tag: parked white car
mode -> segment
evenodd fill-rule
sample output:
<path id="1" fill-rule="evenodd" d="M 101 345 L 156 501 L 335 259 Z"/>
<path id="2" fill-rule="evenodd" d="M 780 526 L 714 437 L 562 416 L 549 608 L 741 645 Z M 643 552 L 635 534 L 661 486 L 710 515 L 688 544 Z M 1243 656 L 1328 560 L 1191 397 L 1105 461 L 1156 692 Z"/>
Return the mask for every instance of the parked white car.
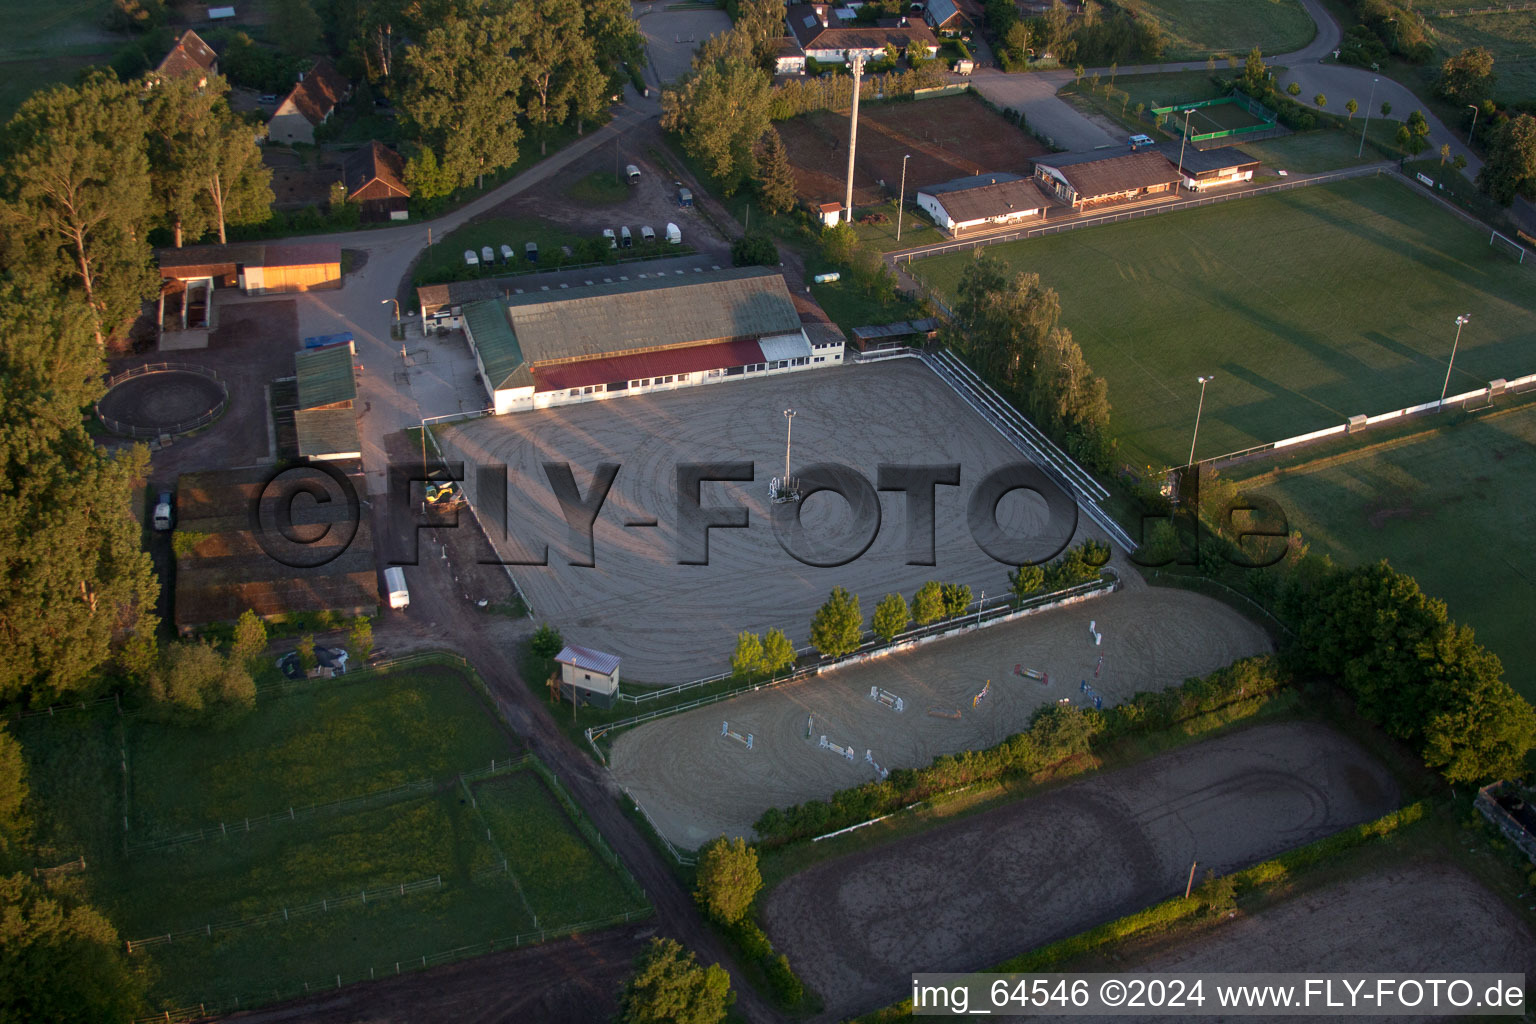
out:
<path id="1" fill-rule="evenodd" d="M 478 266 L 479 260 L 476 254 L 473 250 L 466 250 L 464 253 L 464 260 L 467 266 Z"/>
<path id="2" fill-rule="evenodd" d="M 503 263 L 510 263 L 514 256 L 513 248 L 508 244 L 502 244 L 500 247 L 500 252 Z"/>

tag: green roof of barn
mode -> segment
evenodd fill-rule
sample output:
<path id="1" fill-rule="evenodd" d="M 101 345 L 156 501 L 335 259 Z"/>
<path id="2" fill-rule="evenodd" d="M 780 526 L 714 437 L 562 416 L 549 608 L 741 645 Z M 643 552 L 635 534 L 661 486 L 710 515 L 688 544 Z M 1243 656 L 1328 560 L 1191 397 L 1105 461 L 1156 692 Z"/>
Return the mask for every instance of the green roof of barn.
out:
<path id="1" fill-rule="evenodd" d="M 496 389 L 503 389 L 519 383 L 514 379 L 520 370 L 527 374 L 526 365 L 519 341 L 508 320 L 505 308 L 502 303 L 494 300 L 483 300 L 466 304 L 463 308 L 463 317 L 482 361 L 486 377 Z M 525 383 L 532 385 L 532 379 L 530 375 Z"/>
<path id="2" fill-rule="evenodd" d="M 299 352 L 295 356 L 299 409 L 311 409 L 356 400 L 356 384 L 353 372 L 352 353 L 348 345 L 335 345 L 327 348 Z"/>
<path id="3" fill-rule="evenodd" d="M 355 456 L 361 453 L 360 439 L 354 411 L 349 408 L 330 409 L 299 409 L 294 414 L 299 454 L 306 457 Z"/>

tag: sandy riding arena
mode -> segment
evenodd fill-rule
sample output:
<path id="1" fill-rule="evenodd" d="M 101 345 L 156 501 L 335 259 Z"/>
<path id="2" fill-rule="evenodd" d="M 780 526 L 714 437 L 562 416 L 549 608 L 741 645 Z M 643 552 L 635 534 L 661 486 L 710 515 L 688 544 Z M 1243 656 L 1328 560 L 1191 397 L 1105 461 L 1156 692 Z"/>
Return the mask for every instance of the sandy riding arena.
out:
<path id="1" fill-rule="evenodd" d="M 911 359 L 884 364 L 834 368 L 478 420 L 438 431 L 449 457 L 468 464 L 466 490 L 477 511 L 487 507 L 475 484 L 473 465 L 505 464 L 509 491 L 506 536 L 482 513 L 487 532 L 508 561 L 548 547 L 548 566 L 513 569 L 538 618 L 557 625 L 567 641 L 619 654 L 624 679 L 674 684 L 726 670 L 739 631 L 781 628 L 798 648 L 807 645 L 811 616 L 837 584 L 862 597 L 866 622 L 881 596 L 895 590 L 909 596 L 928 579 L 962 583 L 995 599 L 1006 591 L 1008 567 L 992 559 L 971 536 L 965 511 L 975 485 L 995 469 L 1027 460 L 927 368 Z M 907 498 L 900 490 L 878 493 L 878 516 L 855 521 L 848 503 L 830 491 L 811 496 L 800 508 L 805 535 L 822 553 L 852 558 L 871 529 L 875 537 L 865 552 L 839 567 L 814 567 L 792 557 L 780 544 L 770 515 L 769 480 L 784 473 L 787 407 L 794 409 L 792 473 L 816 463 L 836 463 L 857 471 L 873 492 L 881 464 L 960 465 L 959 485 L 936 487 L 934 565 L 908 565 Z M 747 527 L 708 529 L 707 564 L 679 564 L 678 467 L 682 463 L 749 462 L 753 481 L 703 483 L 700 505 L 747 509 Z M 588 556 L 576 548 L 545 471 L 548 463 L 566 463 L 581 494 L 588 495 L 598 466 L 616 463 L 618 472 L 595 523 L 590 567 L 570 564 Z M 1044 536 L 1046 504 L 1026 491 L 1013 491 L 997 507 L 997 523 L 1011 537 Z M 1073 541 L 1100 534 L 1082 516 Z M 1073 528 L 1068 521 L 1049 525 L 1061 534 Z"/>
<path id="2" fill-rule="evenodd" d="M 1322 726 L 1287 722 L 1242 730 L 884 846 L 815 865 L 774 888 L 763 913 L 766 931 L 803 977 L 825 998 L 830 1014 L 858 1013 L 902 997 L 914 971 L 971 971 L 1149 905 L 1183 890 L 1191 861 L 1224 873 L 1381 814 L 1398 805 L 1397 787 L 1389 774 L 1353 742 Z"/>
<path id="3" fill-rule="evenodd" d="M 884 769 L 923 766 L 937 754 L 992 746 L 1025 727 L 1036 707 L 1065 697 L 1087 707 L 1096 692 L 1107 707 L 1143 690 L 1159 690 L 1271 648 L 1263 631 L 1223 604 L 1189 592 L 1140 587 L 920 647 L 914 650 L 651 722 L 619 733 L 610 758 L 612 770 L 670 840 L 690 849 L 720 834 L 745 835 L 764 810 L 818 798 L 876 777 L 865 751 Z M 720 732 L 725 721 L 733 732 L 753 735 L 752 749 Z M 820 745 L 821 737 L 855 753 L 852 761 Z M 1047 683 L 1014 672 L 1016 668 L 1044 672 Z M 887 691 L 887 701 L 869 698 L 872 686 Z M 1103 640 L 1096 645 L 1088 630 L 1093 621 Z M 900 698 L 904 710 L 894 711 L 890 698 Z M 973 704 L 990 679 L 988 695 Z"/>

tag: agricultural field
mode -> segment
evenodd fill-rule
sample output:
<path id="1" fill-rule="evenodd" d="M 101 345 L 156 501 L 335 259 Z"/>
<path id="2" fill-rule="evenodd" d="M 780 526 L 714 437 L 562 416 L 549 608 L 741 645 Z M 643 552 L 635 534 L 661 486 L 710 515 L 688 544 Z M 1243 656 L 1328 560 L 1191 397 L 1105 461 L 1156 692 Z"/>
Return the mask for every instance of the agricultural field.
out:
<path id="1" fill-rule="evenodd" d="M 1201 375 L 1215 375 L 1204 399 L 1196 458 L 1207 458 L 1344 422 L 1350 415 L 1381 413 L 1438 397 L 1459 313 L 1474 312 L 1473 325 L 1463 332 L 1450 385 L 1452 393 L 1536 370 L 1530 346 L 1536 276 L 1488 245 L 1488 235 L 1394 181 L 1372 176 L 987 248 L 1019 271 L 1034 271 L 1061 294 L 1062 324 L 1071 329 L 1089 363 L 1108 381 L 1112 432 L 1120 441 L 1119 459 L 1138 471 L 1182 464 L 1188 456 Z M 961 253 L 920 260 L 911 268 L 940 293 L 952 295 L 970 254 Z"/>
<path id="2" fill-rule="evenodd" d="M 1252 463 L 1230 478 L 1247 481 L 1248 490 L 1275 499 L 1314 549 L 1345 565 L 1386 558 L 1397 568 L 1414 576 L 1426 592 L 1447 602 L 1452 618 L 1475 628 L 1479 640 L 1502 658 L 1506 680 L 1528 699 L 1536 701 L 1536 638 L 1531 631 L 1528 610 L 1536 604 L 1536 555 L 1516 524 L 1527 521 L 1536 496 L 1536 405 L 1484 412 L 1440 429 L 1433 423 L 1407 436 L 1372 445 L 1368 433 L 1361 448 L 1273 468 L 1268 461 Z"/>
<path id="3" fill-rule="evenodd" d="M 92 64 L 105 64 L 126 39 L 106 30 L 102 22 L 111 7 L 110 0 L 86 0 L 44 7 L 31 0 L 0 0 L 0 17 L 9 28 L 0 44 L 0 67 L 4 84 L 0 86 L 0 123 L 5 123 L 32 92 L 57 83 L 73 82 L 79 71 Z"/>
<path id="4" fill-rule="evenodd" d="M 27 751 L 36 805 L 46 809 L 39 835 L 58 862 L 83 855 L 90 870 L 77 878 L 147 968 L 155 1006 L 246 1006 L 388 973 L 440 952 L 643 909 L 643 897 L 605 852 L 599 852 L 457 669 L 428 666 L 401 672 L 262 689 L 257 709 L 225 731 L 177 728 L 102 709 L 23 720 L 13 729 Z M 491 796 L 491 814 L 472 799 L 459 773 L 488 775 L 472 787 Z M 512 842 L 492 813 L 516 819 L 523 839 Z M 567 887 L 580 887 L 580 898 L 559 895 Z"/>
<path id="5" fill-rule="evenodd" d="M 1256 45 L 1267 55 L 1286 53 L 1305 47 L 1315 36 L 1315 25 L 1298 0 L 1143 0 L 1136 7 L 1154 16 L 1168 36 L 1162 59 L 1169 61 L 1204 59 L 1211 54 L 1243 56 Z"/>
<path id="6" fill-rule="evenodd" d="M 1504 103 L 1536 99 L 1536 19 L 1529 10 L 1469 15 L 1445 16 L 1439 13 L 1450 10 L 1483 9 L 1500 5 L 1463 3 L 1458 0 L 1414 0 L 1413 6 L 1426 15 L 1435 50 L 1430 66 L 1437 69 L 1443 60 L 1470 47 L 1486 47 L 1493 55 L 1498 79 L 1494 95 Z"/>
<path id="7" fill-rule="evenodd" d="M 1042 144 L 969 94 L 917 101 L 861 104 L 859 134 L 854 175 L 854 205 L 860 207 L 880 202 L 899 189 L 904 155 L 910 154 L 906 171 L 907 192 L 912 196 L 918 188 L 985 171 L 1026 172 L 1033 158 L 1047 151 Z M 841 201 L 845 195 L 849 118 L 846 112 L 821 111 L 776 123 L 792 163 L 798 195 L 811 202 Z"/>

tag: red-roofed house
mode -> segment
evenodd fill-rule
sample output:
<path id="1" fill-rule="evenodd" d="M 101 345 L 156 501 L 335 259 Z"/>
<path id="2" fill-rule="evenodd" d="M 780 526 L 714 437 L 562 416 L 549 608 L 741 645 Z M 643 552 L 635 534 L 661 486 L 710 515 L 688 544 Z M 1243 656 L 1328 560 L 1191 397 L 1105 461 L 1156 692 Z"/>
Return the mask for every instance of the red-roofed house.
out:
<path id="1" fill-rule="evenodd" d="M 314 143 L 314 129 L 327 122 L 334 110 L 350 93 L 350 85 L 326 58 L 321 58 L 307 74 L 302 74 L 300 80 L 280 104 L 269 122 L 269 139 L 275 142 L 295 142 Z"/>
<path id="2" fill-rule="evenodd" d="M 360 203 L 362 219 L 366 221 L 397 220 L 408 219 L 408 204 L 410 192 L 403 182 L 404 162 L 398 154 L 377 141 L 373 141 L 363 148 L 348 155 L 343 166 L 343 179 L 348 192 L 348 201 Z"/>
<path id="3" fill-rule="evenodd" d="M 195 78 L 199 88 L 205 86 L 210 78 L 218 74 L 218 58 L 213 49 L 193 31 L 187 30 L 158 66 L 153 74 L 163 78 Z"/>

